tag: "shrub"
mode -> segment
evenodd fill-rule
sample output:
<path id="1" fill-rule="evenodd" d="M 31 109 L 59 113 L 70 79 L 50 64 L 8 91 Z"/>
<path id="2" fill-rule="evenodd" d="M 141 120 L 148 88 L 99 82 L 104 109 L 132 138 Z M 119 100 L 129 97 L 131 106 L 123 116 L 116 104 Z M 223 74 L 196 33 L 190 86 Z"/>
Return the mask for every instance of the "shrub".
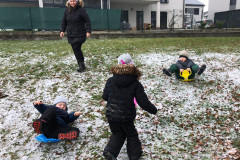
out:
<path id="1" fill-rule="evenodd" d="M 226 21 L 222 21 L 218 20 L 216 22 L 216 27 L 220 29 L 222 29 L 225 22 Z"/>

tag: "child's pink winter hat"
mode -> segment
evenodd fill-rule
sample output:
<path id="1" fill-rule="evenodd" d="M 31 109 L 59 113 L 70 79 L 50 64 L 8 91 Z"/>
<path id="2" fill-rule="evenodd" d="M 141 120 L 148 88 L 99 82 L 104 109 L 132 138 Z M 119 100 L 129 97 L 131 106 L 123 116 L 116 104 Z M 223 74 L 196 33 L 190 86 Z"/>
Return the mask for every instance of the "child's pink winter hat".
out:
<path id="1" fill-rule="evenodd" d="M 132 64 L 133 65 L 134 64 L 132 59 L 130 55 L 128 54 L 123 54 L 119 56 L 118 59 L 118 64 Z"/>

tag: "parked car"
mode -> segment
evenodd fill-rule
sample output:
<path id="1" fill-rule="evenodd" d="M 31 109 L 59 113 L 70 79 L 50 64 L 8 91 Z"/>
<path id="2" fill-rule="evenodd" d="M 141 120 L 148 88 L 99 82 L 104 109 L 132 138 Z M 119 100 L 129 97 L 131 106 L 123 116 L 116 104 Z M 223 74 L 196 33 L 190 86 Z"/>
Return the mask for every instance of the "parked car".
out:
<path id="1" fill-rule="evenodd" d="M 213 24 L 213 20 L 206 20 L 203 22 L 206 22 L 206 24 L 205 28 L 209 28 L 213 26 L 214 22 Z"/>
<path id="2" fill-rule="evenodd" d="M 209 28 L 213 25 L 213 21 L 211 20 L 205 20 L 203 21 L 196 21 L 194 24 L 195 28 L 196 28 L 200 29 L 202 25 L 203 28 Z"/>
<path id="3" fill-rule="evenodd" d="M 192 29 L 192 25 L 191 22 L 185 22 L 185 29 Z"/>
<path id="4" fill-rule="evenodd" d="M 203 23 L 203 21 L 197 21 L 194 23 L 194 27 L 197 29 L 200 29 L 201 27 L 201 23 Z"/>

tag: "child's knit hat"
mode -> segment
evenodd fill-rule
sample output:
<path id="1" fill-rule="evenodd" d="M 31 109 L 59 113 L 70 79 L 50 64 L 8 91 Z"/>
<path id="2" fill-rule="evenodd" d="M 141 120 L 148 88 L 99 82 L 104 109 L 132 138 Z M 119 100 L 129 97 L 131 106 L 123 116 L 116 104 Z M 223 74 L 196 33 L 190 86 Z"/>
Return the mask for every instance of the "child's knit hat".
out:
<path id="1" fill-rule="evenodd" d="M 184 57 L 188 59 L 189 57 L 189 55 L 187 51 L 185 50 L 184 50 L 180 52 L 179 57 L 180 59 L 180 57 Z"/>
<path id="2" fill-rule="evenodd" d="M 132 59 L 130 55 L 128 54 L 123 54 L 119 56 L 118 59 L 118 64 L 132 64 L 133 65 L 134 64 Z"/>
<path id="3" fill-rule="evenodd" d="M 62 102 L 66 104 L 66 112 L 68 110 L 67 103 L 67 101 L 64 96 L 57 96 L 54 101 L 54 105 L 55 105 Z"/>
<path id="4" fill-rule="evenodd" d="M 54 105 L 58 104 L 56 103 L 61 103 L 62 102 L 66 104 L 67 106 L 67 101 L 64 96 L 57 96 L 54 101 Z"/>

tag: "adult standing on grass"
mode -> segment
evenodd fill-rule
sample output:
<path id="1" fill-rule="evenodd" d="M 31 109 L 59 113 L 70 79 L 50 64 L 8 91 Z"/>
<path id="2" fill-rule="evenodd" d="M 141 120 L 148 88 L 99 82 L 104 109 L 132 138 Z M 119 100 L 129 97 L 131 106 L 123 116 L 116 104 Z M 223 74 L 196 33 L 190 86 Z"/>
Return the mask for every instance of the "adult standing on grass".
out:
<path id="1" fill-rule="evenodd" d="M 88 39 L 91 35 L 91 23 L 88 15 L 85 9 L 83 8 L 84 4 L 83 0 L 68 0 L 66 4 L 67 8 L 64 13 L 64 15 L 62 21 L 60 33 L 60 37 L 62 38 L 64 37 L 64 33 L 67 29 L 67 33 L 68 43 L 71 44 L 73 50 L 78 63 L 79 67 L 76 71 L 81 72 L 85 71 L 85 66 L 83 53 L 81 49 L 82 45 L 86 40 L 87 37 Z"/>

